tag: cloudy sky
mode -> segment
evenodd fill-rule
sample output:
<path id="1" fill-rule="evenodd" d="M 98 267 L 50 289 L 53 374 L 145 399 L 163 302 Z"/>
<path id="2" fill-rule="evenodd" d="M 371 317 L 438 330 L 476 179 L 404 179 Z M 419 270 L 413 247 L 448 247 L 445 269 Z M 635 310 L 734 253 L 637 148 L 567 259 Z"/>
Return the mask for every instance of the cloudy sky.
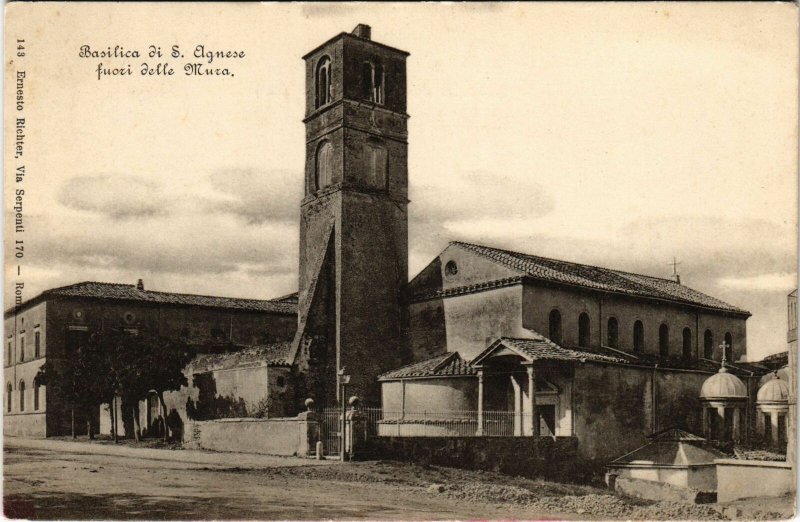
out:
<path id="1" fill-rule="evenodd" d="M 373 26 L 373 39 L 409 51 L 410 270 L 412 276 L 452 240 L 463 240 L 658 276 L 670 276 L 673 255 L 685 284 L 752 311 L 747 336 L 751 359 L 786 349 L 786 293 L 796 285 L 797 16 L 792 4 L 567 4 L 517 5 L 156 5 L 8 5 L 6 47 L 21 34 L 28 42 L 27 70 L 26 251 L 20 279 L 10 256 L 10 213 L 6 213 L 6 305 L 10 304 L 12 283 L 23 279 L 26 299 L 47 288 L 87 280 L 132 283 L 142 277 L 148 289 L 268 299 L 297 289 L 298 227 L 304 155 L 304 70 L 301 56 L 328 38 L 361 22 Z M 80 59 L 80 45 L 101 49 L 116 45 L 145 52 L 151 43 L 166 51 L 176 43 L 188 54 L 198 43 L 214 50 L 245 50 L 245 58 L 227 62 L 235 77 L 185 77 L 181 60 L 165 58 L 177 71 L 173 77 L 139 77 L 140 59 Z M 97 62 L 117 68 L 131 63 L 134 75 L 96 79 Z"/>

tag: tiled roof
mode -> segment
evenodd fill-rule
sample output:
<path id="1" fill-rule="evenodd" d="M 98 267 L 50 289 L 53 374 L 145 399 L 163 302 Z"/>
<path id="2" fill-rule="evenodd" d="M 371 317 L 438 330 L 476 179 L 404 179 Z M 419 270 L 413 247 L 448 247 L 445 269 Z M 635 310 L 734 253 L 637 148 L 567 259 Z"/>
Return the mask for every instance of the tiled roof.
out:
<path id="1" fill-rule="evenodd" d="M 266 366 L 290 366 L 292 361 L 288 360 L 291 350 L 291 341 L 282 342 L 263 345 L 231 345 L 235 350 L 222 353 L 200 354 L 189 364 L 195 371 L 200 370 L 206 371 L 236 368 Z"/>
<path id="2" fill-rule="evenodd" d="M 457 352 L 449 352 L 432 358 L 396 369 L 381 375 L 378 380 L 390 380 L 411 377 L 436 377 L 471 376 L 477 374 L 476 370 L 463 360 Z"/>
<path id="3" fill-rule="evenodd" d="M 672 301 L 719 310 L 749 315 L 749 312 L 687 287 L 672 280 L 553 259 L 463 242 L 451 243 L 532 277 L 538 279 L 628 295 Z"/>
<path id="4" fill-rule="evenodd" d="M 591 351 L 573 348 L 567 348 L 559 346 L 543 336 L 536 334 L 536 338 L 529 339 L 502 337 L 491 346 L 499 343 L 517 350 L 523 353 L 533 361 L 540 360 L 563 361 L 589 361 L 622 363 L 627 362 L 622 358 L 598 353 Z"/>
<path id="5" fill-rule="evenodd" d="M 19 308 L 40 300 L 52 297 L 76 297 L 131 301 L 162 304 L 207 307 L 290 314 L 296 314 L 296 305 L 289 300 L 261 300 L 174 293 L 145 290 L 139 290 L 136 285 L 126 284 L 91 282 L 83 282 L 75 284 L 47 290 L 38 296 L 23 304 Z M 6 311 L 7 314 L 14 311 L 13 308 Z"/>

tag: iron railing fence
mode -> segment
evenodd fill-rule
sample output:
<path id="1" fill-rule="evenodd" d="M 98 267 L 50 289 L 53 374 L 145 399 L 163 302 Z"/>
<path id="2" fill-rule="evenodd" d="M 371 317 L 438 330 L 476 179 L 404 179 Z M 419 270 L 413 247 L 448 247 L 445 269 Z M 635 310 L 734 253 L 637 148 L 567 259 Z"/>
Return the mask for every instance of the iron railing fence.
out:
<path id="1" fill-rule="evenodd" d="M 390 436 L 470 436 L 497 437 L 530 436 L 532 429 L 531 414 L 508 411 L 482 411 L 482 429 L 478 429 L 478 414 L 477 410 L 421 411 L 385 411 L 379 408 L 366 408 L 360 411 L 366 417 L 367 435 Z"/>

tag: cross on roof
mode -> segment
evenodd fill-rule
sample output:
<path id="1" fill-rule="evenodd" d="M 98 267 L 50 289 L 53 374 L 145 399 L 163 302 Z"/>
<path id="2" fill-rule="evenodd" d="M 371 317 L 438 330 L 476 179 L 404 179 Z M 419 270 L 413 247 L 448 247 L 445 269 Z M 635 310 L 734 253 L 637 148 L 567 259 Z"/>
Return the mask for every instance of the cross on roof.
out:
<path id="1" fill-rule="evenodd" d="M 673 261 L 667 264 L 670 265 L 673 267 L 673 274 L 671 275 L 675 276 L 678 275 L 677 272 L 677 266 L 682 263 L 677 261 L 675 257 L 673 257 Z"/>
<path id="2" fill-rule="evenodd" d="M 723 366 L 727 363 L 726 362 L 727 349 L 730 348 L 730 345 L 724 341 L 719 345 L 719 347 L 722 351 L 722 364 Z"/>

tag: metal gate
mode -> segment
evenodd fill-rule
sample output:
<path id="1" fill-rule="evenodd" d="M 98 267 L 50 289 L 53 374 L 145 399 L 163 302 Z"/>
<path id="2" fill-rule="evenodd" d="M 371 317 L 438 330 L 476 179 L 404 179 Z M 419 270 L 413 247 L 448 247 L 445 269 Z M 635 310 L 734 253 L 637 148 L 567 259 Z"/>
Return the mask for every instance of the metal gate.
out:
<path id="1" fill-rule="evenodd" d="M 341 409 L 334 407 L 323 409 L 320 413 L 321 418 L 320 429 L 320 434 L 323 447 L 323 452 L 325 456 L 338 456 L 340 451 L 341 438 Z"/>

